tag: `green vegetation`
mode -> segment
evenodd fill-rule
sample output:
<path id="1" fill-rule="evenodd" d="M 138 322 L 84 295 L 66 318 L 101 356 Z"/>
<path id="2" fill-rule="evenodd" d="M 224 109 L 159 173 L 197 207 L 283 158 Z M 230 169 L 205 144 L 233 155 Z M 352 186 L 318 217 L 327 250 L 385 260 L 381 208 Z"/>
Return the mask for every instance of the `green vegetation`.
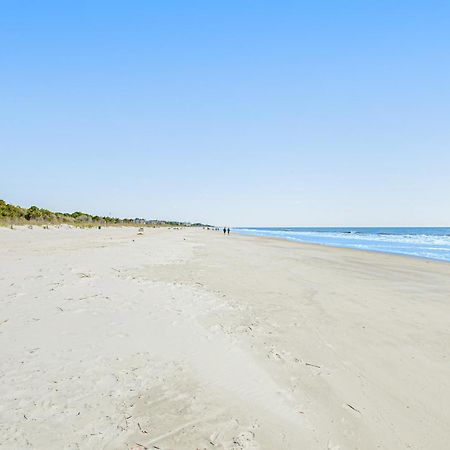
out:
<path id="1" fill-rule="evenodd" d="M 0 225 L 35 223 L 33 224 L 61 224 L 61 223 L 85 226 L 94 225 L 141 225 L 164 226 L 192 226 L 190 224 L 178 222 L 154 220 L 148 221 L 138 218 L 133 219 L 127 218 L 119 218 L 93 215 L 78 211 L 71 213 L 54 212 L 35 206 L 24 208 L 7 203 L 0 199 Z"/>

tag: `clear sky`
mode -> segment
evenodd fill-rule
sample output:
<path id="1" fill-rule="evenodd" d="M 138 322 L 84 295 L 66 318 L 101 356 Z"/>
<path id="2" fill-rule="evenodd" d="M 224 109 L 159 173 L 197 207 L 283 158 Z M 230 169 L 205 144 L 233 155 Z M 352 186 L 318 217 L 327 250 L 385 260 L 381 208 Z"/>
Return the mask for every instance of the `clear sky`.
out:
<path id="1" fill-rule="evenodd" d="M 450 1 L 379 0 L 339 1 L 167 1 L 44 1 L 1 0 L 0 11 L 0 198 L 24 206 L 36 205 L 59 211 L 82 211 L 120 216 L 192 220 L 232 226 L 291 226 L 450 225 Z"/>

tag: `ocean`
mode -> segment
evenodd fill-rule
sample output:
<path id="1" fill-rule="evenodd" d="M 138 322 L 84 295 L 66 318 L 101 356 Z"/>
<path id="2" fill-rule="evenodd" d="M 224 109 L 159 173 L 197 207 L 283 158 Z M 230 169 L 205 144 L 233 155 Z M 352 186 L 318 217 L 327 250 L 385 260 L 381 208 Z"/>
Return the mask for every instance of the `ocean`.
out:
<path id="1" fill-rule="evenodd" d="M 379 227 L 367 228 L 356 227 L 332 228 L 274 227 L 259 227 L 255 228 L 234 228 L 233 230 L 238 233 L 279 238 L 295 241 L 338 247 L 358 249 L 381 252 L 398 254 L 416 257 L 432 259 L 450 262 L 450 228 L 436 227 L 422 227 L 416 228 L 412 227 L 400 228 Z"/>

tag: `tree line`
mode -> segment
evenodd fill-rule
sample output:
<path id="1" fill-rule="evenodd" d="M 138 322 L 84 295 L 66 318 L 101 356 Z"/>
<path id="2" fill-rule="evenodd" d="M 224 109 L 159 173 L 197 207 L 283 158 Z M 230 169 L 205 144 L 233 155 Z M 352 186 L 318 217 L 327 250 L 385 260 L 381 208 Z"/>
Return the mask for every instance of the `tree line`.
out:
<path id="1" fill-rule="evenodd" d="M 7 223 L 25 223 L 29 222 L 46 223 L 88 224 L 119 224 L 150 223 L 154 225 L 189 225 L 184 223 L 178 222 L 153 220 L 151 221 L 146 221 L 143 219 L 120 218 L 114 217 L 93 215 L 83 212 L 78 211 L 71 213 L 54 212 L 46 209 L 33 206 L 26 208 L 7 203 L 0 199 L 0 222 Z"/>

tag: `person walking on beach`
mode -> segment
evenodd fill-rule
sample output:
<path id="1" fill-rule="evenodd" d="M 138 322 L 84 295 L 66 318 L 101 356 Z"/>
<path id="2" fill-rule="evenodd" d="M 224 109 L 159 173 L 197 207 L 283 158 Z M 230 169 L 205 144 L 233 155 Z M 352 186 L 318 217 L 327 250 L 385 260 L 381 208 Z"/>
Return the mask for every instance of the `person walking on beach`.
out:
<path id="1" fill-rule="evenodd" d="M 227 233 L 229 236 L 230 232 L 230 230 L 228 227 L 227 229 Z"/>
<path id="2" fill-rule="evenodd" d="M 224 236 L 226 233 L 226 229 L 224 226 L 223 230 Z"/>

